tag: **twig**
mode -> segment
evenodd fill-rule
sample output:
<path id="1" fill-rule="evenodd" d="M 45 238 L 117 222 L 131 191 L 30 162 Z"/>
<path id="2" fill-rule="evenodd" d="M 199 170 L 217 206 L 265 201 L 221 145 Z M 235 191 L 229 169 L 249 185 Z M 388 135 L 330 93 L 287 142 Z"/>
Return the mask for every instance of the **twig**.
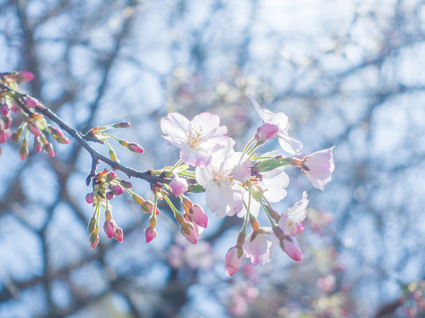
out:
<path id="1" fill-rule="evenodd" d="M 83 147 L 88 151 L 92 158 L 92 168 L 86 180 L 86 184 L 89 185 L 95 174 L 96 168 L 100 160 L 101 161 L 107 164 L 112 168 L 123 172 L 130 178 L 132 177 L 142 179 L 152 184 L 158 183 L 167 183 L 171 182 L 162 175 L 158 176 L 152 175 L 151 169 L 143 172 L 132 169 L 112 160 L 98 152 L 92 147 L 85 138 L 89 138 L 73 128 L 69 126 L 63 121 L 53 112 L 42 104 L 41 104 L 34 108 L 38 113 L 42 114 L 57 124 L 62 129 L 70 135 Z M 12 92 L 20 98 L 16 100 L 20 103 L 21 108 L 28 112 L 32 110 L 27 108 L 22 99 L 29 97 L 27 94 L 23 94 L 1 83 L 0 84 L 0 90 Z"/>

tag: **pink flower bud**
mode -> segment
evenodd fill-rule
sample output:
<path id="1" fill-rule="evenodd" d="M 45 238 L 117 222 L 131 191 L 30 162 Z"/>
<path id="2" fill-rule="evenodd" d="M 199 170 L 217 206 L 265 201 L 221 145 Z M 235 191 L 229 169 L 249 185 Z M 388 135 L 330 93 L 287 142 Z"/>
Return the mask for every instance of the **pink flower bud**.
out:
<path id="1" fill-rule="evenodd" d="M 198 225 L 204 228 L 207 228 L 208 220 L 208 218 L 206 214 L 202 208 L 198 204 L 194 204 L 189 210 L 189 214 L 192 221 Z"/>
<path id="2" fill-rule="evenodd" d="M 132 188 L 132 184 L 130 182 L 122 180 L 119 181 L 122 187 L 128 189 Z"/>
<path id="3" fill-rule="evenodd" d="M 0 130 L 0 144 L 4 144 L 6 142 L 10 135 L 10 131 L 7 129 L 3 130 Z"/>
<path id="4" fill-rule="evenodd" d="M 109 239 L 112 239 L 114 236 L 117 229 L 117 227 L 116 222 L 112 219 L 108 219 L 110 220 L 105 220 L 104 225 L 103 227 L 106 234 Z M 122 240 L 121 241 L 122 243 Z"/>
<path id="5" fill-rule="evenodd" d="M 263 123 L 263 125 L 257 129 L 257 132 L 254 138 L 258 141 L 264 141 L 273 139 L 275 137 L 279 130 L 279 127 L 276 125 L 269 123 Z"/>
<path id="6" fill-rule="evenodd" d="M 3 116 L 7 116 L 9 114 L 9 110 L 7 106 L 8 105 L 3 105 L 0 110 L 1 115 Z"/>
<path id="7" fill-rule="evenodd" d="M 47 142 L 43 145 L 43 149 L 50 155 L 48 156 L 55 157 L 55 154 L 54 149 L 52 144 L 48 142 Z"/>
<path id="8" fill-rule="evenodd" d="M 70 142 L 68 138 L 64 136 L 57 136 L 59 137 L 55 137 L 55 140 L 60 143 L 65 144 L 70 144 Z"/>
<path id="9" fill-rule="evenodd" d="M 180 177 L 176 177 L 171 181 L 170 185 L 171 189 L 175 196 L 178 196 L 184 193 L 188 190 L 188 185 L 186 179 Z"/>
<path id="10" fill-rule="evenodd" d="M 108 183 L 114 180 L 115 180 L 116 176 L 115 172 L 111 171 L 113 172 L 109 172 L 106 177 L 106 182 Z"/>
<path id="11" fill-rule="evenodd" d="M 284 240 L 280 241 L 280 246 L 283 251 L 290 257 L 294 260 L 300 262 L 304 261 L 303 260 L 303 255 L 301 251 L 298 243 L 295 237 L 291 236 L 286 236 Z"/>
<path id="12" fill-rule="evenodd" d="M 150 226 L 148 227 L 147 227 L 145 231 L 146 243 L 148 243 L 154 239 L 157 235 L 157 233 L 155 229 L 156 228 L 154 228 Z"/>
<path id="13" fill-rule="evenodd" d="M 91 248 L 93 249 L 98 245 L 99 241 L 99 237 L 97 231 L 96 233 L 92 233 L 90 236 L 90 238 Z"/>
<path id="14" fill-rule="evenodd" d="M 11 112 L 18 113 L 19 111 L 15 104 L 12 104 L 11 110 L 13 111 Z"/>
<path id="15" fill-rule="evenodd" d="M 95 196 L 93 192 L 92 193 L 88 193 L 85 198 L 86 202 L 90 204 L 92 204 L 94 201 Z"/>
<path id="16" fill-rule="evenodd" d="M 243 250 L 235 246 L 231 248 L 230 248 L 227 253 L 225 258 L 225 262 L 226 274 L 229 276 L 233 276 L 237 271 L 242 263 L 244 252 Z"/>
<path id="17" fill-rule="evenodd" d="M 24 160 L 27 156 L 29 151 L 28 150 L 27 143 L 25 139 L 21 144 L 19 151 L 19 154 L 20 160 Z"/>
<path id="18" fill-rule="evenodd" d="M 198 239 L 198 234 L 193 224 L 190 223 L 186 221 L 182 228 L 181 232 L 190 243 L 196 244 Z"/>
<path id="19" fill-rule="evenodd" d="M 118 227 L 117 226 L 114 234 L 114 238 L 119 242 L 122 243 L 123 241 L 124 236 L 123 233 L 122 229 Z"/>
<path id="20" fill-rule="evenodd" d="M 39 102 L 35 99 L 31 97 L 26 97 L 24 100 L 25 105 L 29 108 L 33 108 L 39 106 Z"/>
<path id="21" fill-rule="evenodd" d="M 121 195 L 124 191 L 123 187 L 120 185 L 116 184 L 112 184 L 111 186 L 110 184 L 110 188 L 113 193 L 113 194 L 117 195 Z"/>
<path id="22" fill-rule="evenodd" d="M 18 73 L 18 77 L 17 79 L 18 83 L 29 81 L 31 81 L 34 77 L 33 73 L 25 71 L 22 71 Z"/>
<path id="23" fill-rule="evenodd" d="M 40 135 L 40 131 L 38 127 L 38 126 L 31 122 L 28 125 L 28 127 L 32 134 L 37 137 Z"/>
<path id="24" fill-rule="evenodd" d="M 109 191 L 105 194 L 107 200 L 111 200 L 115 197 L 114 196 L 113 192 Z"/>
<path id="25" fill-rule="evenodd" d="M 128 149 L 134 152 L 139 153 L 144 153 L 144 149 L 139 145 L 137 143 L 131 142 L 127 145 Z"/>

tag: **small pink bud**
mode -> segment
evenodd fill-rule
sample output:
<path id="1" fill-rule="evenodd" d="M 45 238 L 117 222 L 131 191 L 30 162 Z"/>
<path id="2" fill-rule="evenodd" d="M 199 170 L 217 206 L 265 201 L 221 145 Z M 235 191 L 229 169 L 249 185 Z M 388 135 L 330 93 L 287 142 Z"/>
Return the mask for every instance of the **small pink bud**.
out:
<path id="1" fill-rule="evenodd" d="M 85 198 L 86 202 L 90 204 L 92 204 L 94 201 L 95 196 L 93 192 L 92 193 L 88 193 Z"/>
<path id="2" fill-rule="evenodd" d="M 55 154 L 54 149 L 52 144 L 48 142 L 47 142 L 43 145 L 43 149 L 50 155 L 48 156 L 55 157 Z"/>
<path id="3" fill-rule="evenodd" d="M 107 201 L 108 200 L 112 200 L 114 197 L 114 196 L 113 192 L 109 191 L 108 191 L 105 196 L 106 196 Z"/>
<path id="4" fill-rule="evenodd" d="M 112 239 L 114 236 L 117 229 L 117 226 L 115 221 L 111 219 L 107 220 L 105 220 L 104 225 L 103 227 L 106 234 L 109 239 Z M 119 241 L 118 238 L 117 240 Z M 121 241 L 122 243 L 122 240 Z"/>
<path id="5" fill-rule="evenodd" d="M 37 137 L 40 135 L 40 131 L 38 127 L 38 126 L 31 122 L 28 125 L 28 127 L 32 134 Z"/>
<path id="6" fill-rule="evenodd" d="M 27 156 L 29 151 L 28 150 L 27 144 L 26 140 L 22 140 L 24 141 L 22 142 L 19 150 L 19 154 L 20 160 L 24 160 Z"/>
<path id="7" fill-rule="evenodd" d="M 128 189 L 132 188 L 132 184 L 130 182 L 122 180 L 119 181 L 122 187 Z"/>
<path id="8" fill-rule="evenodd" d="M 182 228 L 181 232 L 190 243 L 196 244 L 198 239 L 198 233 L 197 233 L 195 228 L 194 225 L 186 221 Z"/>
<path id="9" fill-rule="evenodd" d="M 19 111 L 15 104 L 12 104 L 11 110 L 13 111 L 11 112 L 18 113 Z"/>
<path id="10" fill-rule="evenodd" d="M 112 184 L 111 186 L 110 184 L 110 188 L 113 193 L 113 194 L 117 195 L 121 195 L 124 191 L 123 187 L 120 185 L 116 184 Z"/>
<path id="11" fill-rule="evenodd" d="M 188 185 L 186 179 L 180 177 L 176 177 L 171 181 L 170 185 L 171 189 L 175 196 L 178 196 L 184 193 L 188 190 Z"/>
<path id="12" fill-rule="evenodd" d="M 50 131 L 52 135 L 52 136 L 61 137 L 63 136 L 63 134 L 62 130 L 59 129 L 50 125 L 49 126 Z"/>
<path id="13" fill-rule="evenodd" d="M 193 222 L 200 226 L 204 228 L 207 228 L 208 220 L 208 218 L 206 214 L 202 208 L 198 204 L 194 204 L 189 210 L 190 217 Z"/>
<path id="14" fill-rule="evenodd" d="M 18 83 L 29 81 L 31 81 L 34 77 L 33 73 L 25 71 L 22 71 L 18 73 L 18 80 L 17 78 Z"/>
<path id="15" fill-rule="evenodd" d="M 34 147 L 35 151 L 40 152 L 41 150 L 41 145 L 40 138 L 36 137 L 34 137 Z"/>
<path id="16" fill-rule="evenodd" d="M 254 138 L 258 141 L 263 141 L 270 140 L 274 138 L 278 132 L 279 129 L 277 125 L 272 124 L 268 123 L 263 123 L 263 125 L 257 129 L 257 132 Z"/>
<path id="17" fill-rule="evenodd" d="M 59 137 L 55 137 L 55 140 L 60 143 L 65 144 L 70 144 L 70 142 L 68 138 L 64 136 L 57 136 Z"/>
<path id="18" fill-rule="evenodd" d="M 304 261 L 303 260 L 303 255 L 301 251 L 298 243 L 295 237 L 291 236 L 286 236 L 284 240 L 280 241 L 280 246 L 283 251 L 290 257 L 294 260 L 300 262 Z"/>
<path id="19" fill-rule="evenodd" d="M 226 273 L 228 276 L 232 276 L 236 273 L 240 266 L 242 262 L 244 253 L 243 250 L 235 246 L 231 248 L 230 248 L 227 253 L 225 259 L 225 263 Z"/>
<path id="20" fill-rule="evenodd" d="M 90 240 L 92 250 L 93 249 L 97 246 L 99 242 L 99 238 L 98 233 L 92 233 L 90 236 Z"/>
<path id="21" fill-rule="evenodd" d="M 10 135 L 10 131 L 7 129 L 3 130 L 0 130 L 0 144 L 4 144 L 6 142 Z"/>
<path id="22" fill-rule="evenodd" d="M 146 244 L 147 243 L 148 243 L 154 239 L 157 235 L 157 233 L 155 229 L 156 228 L 154 228 L 150 226 L 145 229 Z"/>
<path id="23" fill-rule="evenodd" d="M 115 180 L 116 176 L 115 172 L 111 171 L 113 172 L 109 172 L 106 177 L 106 182 L 108 183 L 112 181 L 113 180 Z"/>
<path id="24" fill-rule="evenodd" d="M 35 99 L 31 97 L 26 97 L 24 100 L 25 105 L 29 108 L 33 108 L 39 106 L 39 102 Z"/>
<path id="25" fill-rule="evenodd" d="M 7 116 L 9 114 L 9 110 L 7 106 L 8 105 L 3 105 L 0 110 L 1 115 L 3 116 Z"/>
<path id="26" fill-rule="evenodd" d="M 114 234 L 114 238 L 119 242 L 122 243 L 123 241 L 124 236 L 123 233 L 122 229 L 118 227 L 117 226 Z"/>
<path id="27" fill-rule="evenodd" d="M 128 149 L 134 152 L 139 153 L 144 153 L 144 149 L 139 145 L 137 143 L 131 142 L 127 145 Z"/>

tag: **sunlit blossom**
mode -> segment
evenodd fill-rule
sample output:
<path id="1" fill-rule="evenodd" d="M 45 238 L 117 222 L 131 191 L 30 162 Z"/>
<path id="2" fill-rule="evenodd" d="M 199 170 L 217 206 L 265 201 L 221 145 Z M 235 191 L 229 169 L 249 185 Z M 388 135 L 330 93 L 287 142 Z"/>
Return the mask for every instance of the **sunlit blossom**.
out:
<path id="1" fill-rule="evenodd" d="M 306 218 L 307 212 L 307 206 L 309 202 L 307 198 L 307 192 L 304 192 L 301 200 L 296 203 L 291 207 L 283 213 L 279 219 L 278 224 L 282 230 L 285 236 L 295 236 L 297 233 L 302 232 L 303 228 L 297 226 Z"/>
<path id="2" fill-rule="evenodd" d="M 333 157 L 333 152 L 334 146 L 314 153 L 308 156 L 303 159 L 302 167 L 302 171 L 304 175 L 308 178 L 314 187 L 324 191 L 325 187 L 332 179 L 332 174 L 335 168 Z"/>
<path id="3" fill-rule="evenodd" d="M 242 210 L 243 206 L 243 194 L 245 190 L 242 188 L 241 184 L 245 183 L 250 174 L 251 161 L 245 153 L 239 152 L 234 152 L 233 148 L 234 144 L 234 140 L 230 140 L 225 147 L 213 153 L 210 165 L 196 168 L 196 179 L 198 183 L 204 187 L 206 194 L 206 198 L 209 209 L 213 212 L 217 211 L 217 217 L 224 217 L 225 215 L 232 216 Z"/>
<path id="4" fill-rule="evenodd" d="M 180 149 L 180 158 L 186 163 L 193 166 L 205 166 L 209 164 L 212 158 L 212 152 L 216 149 L 220 148 L 223 143 L 225 143 L 228 137 L 226 135 L 228 129 L 224 126 L 220 126 L 220 119 L 218 115 L 205 112 L 195 116 L 191 121 L 179 113 L 170 113 L 165 117 L 161 119 L 161 131 L 165 134 L 164 138 L 171 144 Z"/>
<path id="5" fill-rule="evenodd" d="M 274 245 L 277 243 L 277 239 L 272 230 L 267 227 L 263 227 L 265 228 L 260 228 L 260 230 L 256 232 L 252 232 L 246 239 L 244 245 L 245 254 L 247 258 L 251 258 L 251 262 L 255 265 L 259 264 L 263 265 L 271 261 L 273 250 Z"/>

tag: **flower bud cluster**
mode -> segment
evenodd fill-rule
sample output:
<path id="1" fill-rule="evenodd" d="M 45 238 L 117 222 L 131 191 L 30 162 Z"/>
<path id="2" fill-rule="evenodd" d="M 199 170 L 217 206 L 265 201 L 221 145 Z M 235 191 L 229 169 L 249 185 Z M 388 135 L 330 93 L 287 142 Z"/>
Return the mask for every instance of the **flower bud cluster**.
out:
<path id="1" fill-rule="evenodd" d="M 20 94 L 16 90 L 18 87 L 18 83 L 28 81 L 33 79 L 33 74 L 28 72 L 10 72 L 10 73 L 0 73 L 0 83 L 7 86 L 10 90 L 0 90 L 0 144 L 4 143 L 10 138 L 13 143 L 20 143 L 19 152 L 19 156 L 21 160 L 25 159 L 29 153 L 28 144 L 28 135 L 32 135 L 34 141 L 33 144 L 35 152 L 41 152 L 42 149 L 52 157 L 55 157 L 54 147 L 48 140 L 48 134 L 58 142 L 64 144 L 69 144 L 70 142 L 64 135 L 61 130 L 50 125 L 45 120 L 43 115 L 37 113 L 35 108 L 41 105 L 37 100 L 29 96 Z M 11 113 L 16 113 L 22 116 L 22 122 L 15 131 L 11 134 L 12 120 Z"/>
<path id="2" fill-rule="evenodd" d="M 106 131 L 117 128 L 126 128 L 131 127 L 131 123 L 125 121 L 105 126 L 96 127 L 92 129 L 87 133 L 86 138 L 89 140 L 101 143 L 107 145 L 109 153 L 110 158 L 114 161 L 119 163 L 120 162 L 114 149 L 110 144 L 108 140 L 111 138 L 119 142 L 118 143 L 122 146 L 133 152 L 143 154 L 144 150 L 140 145 L 134 142 L 129 142 L 125 140 L 119 138 Z"/>
<path id="3" fill-rule="evenodd" d="M 103 226 L 104 231 L 109 239 L 115 238 L 119 242 L 123 242 L 124 235 L 122 229 L 118 227 L 112 216 L 112 206 L 109 201 L 113 199 L 114 197 L 123 194 L 125 189 L 129 189 L 132 187 L 131 183 L 127 181 L 119 180 L 114 172 L 108 172 L 106 169 L 102 172 L 97 173 L 93 180 L 93 191 L 86 195 L 86 202 L 93 205 L 95 208 L 94 215 L 90 220 L 88 226 L 88 231 L 90 235 L 91 248 L 95 248 L 99 242 L 100 214 L 100 208 L 103 208 L 105 215 L 105 220 Z"/>

